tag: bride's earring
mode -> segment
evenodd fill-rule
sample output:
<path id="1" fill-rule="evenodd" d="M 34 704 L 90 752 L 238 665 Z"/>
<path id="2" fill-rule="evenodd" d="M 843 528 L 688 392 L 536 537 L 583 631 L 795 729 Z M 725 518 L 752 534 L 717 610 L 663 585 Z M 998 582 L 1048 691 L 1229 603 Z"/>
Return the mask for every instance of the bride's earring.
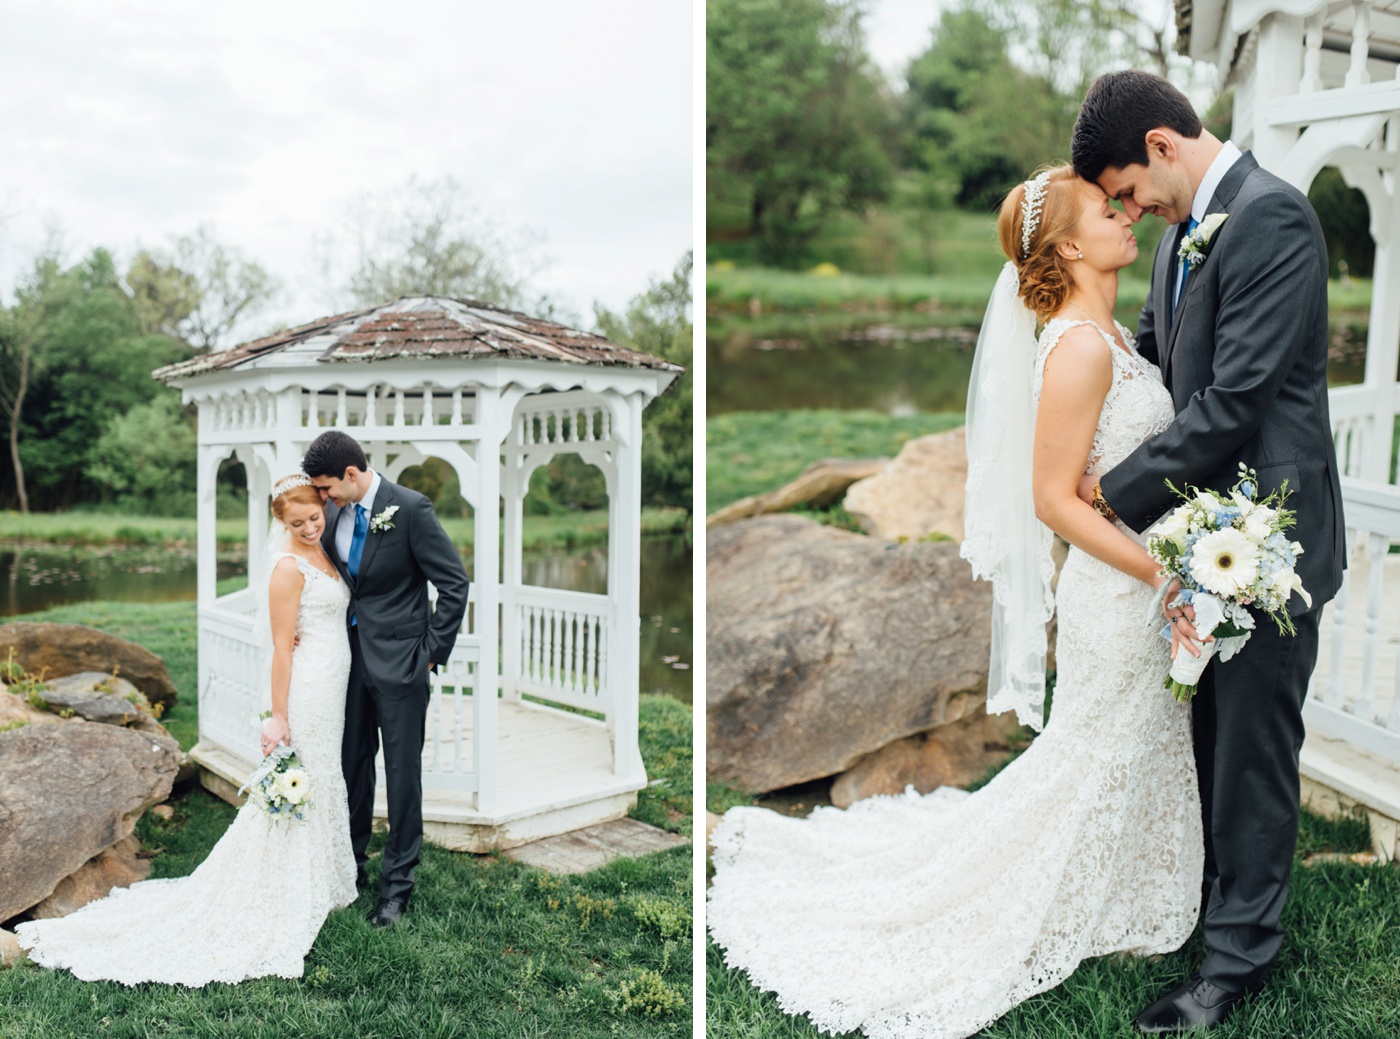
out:
<path id="1" fill-rule="evenodd" d="M 1081 249 L 1077 254 L 1076 258 L 1082 260 L 1084 256 L 1084 255 Z"/>

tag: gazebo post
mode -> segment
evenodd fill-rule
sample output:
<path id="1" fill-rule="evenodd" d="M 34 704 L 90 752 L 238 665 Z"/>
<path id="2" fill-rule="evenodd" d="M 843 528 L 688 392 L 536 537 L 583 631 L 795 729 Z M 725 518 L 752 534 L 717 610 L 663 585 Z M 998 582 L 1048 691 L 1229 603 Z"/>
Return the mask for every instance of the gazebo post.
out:
<path id="1" fill-rule="evenodd" d="M 197 531 L 208 532 L 197 539 L 196 562 L 197 606 L 201 608 L 214 604 L 216 596 L 217 537 L 214 533 L 216 529 L 216 492 L 218 468 L 222 460 L 218 448 L 203 444 L 196 449 L 199 461 L 197 472 Z"/>
<path id="2" fill-rule="evenodd" d="M 517 685 L 521 670 L 521 651 L 517 596 L 523 580 L 523 499 L 528 489 L 528 478 L 515 451 L 507 447 L 504 456 L 501 487 L 503 504 L 503 571 L 500 586 L 501 616 L 501 681 L 503 697 L 511 702 L 521 698 Z"/>
<path id="3" fill-rule="evenodd" d="M 478 392 L 476 421 L 480 432 L 475 455 L 477 475 L 477 503 L 474 515 L 474 573 L 476 592 L 475 625 L 480 647 L 473 693 L 477 766 L 477 807 L 479 811 L 494 811 L 497 800 L 498 690 L 500 683 L 498 664 L 500 626 L 498 605 L 500 598 L 498 557 L 500 541 L 499 513 L 500 506 L 502 426 L 508 424 L 509 416 L 501 417 L 499 389 L 482 387 Z"/>
<path id="4" fill-rule="evenodd" d="M 613 615 L 609 630 L 609 664 L 608 685 L 611 695 L 607 721 L 613 738 L 614 774 L 646 779 L 638 743 L 639 709 L 639 649 L 640 627 L 641 481 L 642 395 L 634 392 L 623 395 L 609 392 L 613 405 L 615 492 L 609 498 L 608 557 L 608 591 L 613 603 Z"/>
<path id="5" fill-rule="evenodd" d="M 1373 392 L 1374 410 L 1369 447 L 1362 460 L 1361 478 L 1382 483 L 1391 483 L 1391 455 L 1392 427 L 1397 408 L 1396 387 L 1397 365 L 1400 361 L 1400 294 L 1386 291 L 1372 291 L 1364 374 L 1364 382 Z M 1393 193 L 1390 198 L 1385 225 L 1375 237 L 1375 253 L 1372 286 L 1394 285 L 1400 278 L 1400 202 Z"/>

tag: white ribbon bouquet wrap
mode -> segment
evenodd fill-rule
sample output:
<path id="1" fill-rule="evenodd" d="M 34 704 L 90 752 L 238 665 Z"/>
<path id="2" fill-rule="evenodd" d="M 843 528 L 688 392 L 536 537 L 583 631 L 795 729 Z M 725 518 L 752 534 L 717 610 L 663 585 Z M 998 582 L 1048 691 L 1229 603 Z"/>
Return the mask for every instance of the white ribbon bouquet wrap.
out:
<path id="1" fill-rule="evenodd" d="M 1293 566 L 1303 551 L 1301 544 L 1288 538 L 1285 532 L 1295 524 L 1295 513 L 1283 507 L 1288 493 L 1286 486 L 1259 502 L 1257 473 L 1241 462 L 1237 484 L 1225 495 L 1189 487 L 1184 492 L 1167 483 L 1184 501 L 1149 530 L 1148 549 L 1166 576 L 1178 580 L 1181 590 L 1170 606 L 1192 605 L 1195 614 L 1194 627 L 1202 638 L 1213 637 L 1212 641 L 1196 644 L 1201 656 L 1179 651 L 1164 683 L 1179 701 L 1190 701 L 1207 664 L 1215 655 L 1227 662 L 1245 646 L 1256 624 L 1251 607 L 1269 616 L 1282 633 L 1293 634 L 1295 629 L 1286 607 L 1295 592 L 1311 607 L 1311 600 Z M 1170 581 L 1165 582 L 1152 606 L 1150 622 L 1156 624 Z M 1170 626 L 1162 628 L 1164 637 L 1170 639 Z"/>

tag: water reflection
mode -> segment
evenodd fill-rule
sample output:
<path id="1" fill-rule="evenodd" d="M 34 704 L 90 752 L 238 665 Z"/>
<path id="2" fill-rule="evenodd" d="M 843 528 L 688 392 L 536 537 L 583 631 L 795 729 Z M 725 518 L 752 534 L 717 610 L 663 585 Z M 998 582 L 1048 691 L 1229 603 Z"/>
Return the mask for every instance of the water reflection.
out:
<path id="1" fill-rule="evenodd" d="M 976 328 L 931 327 L 917 315 L 901 315 L 898 321 L 882 320 L 865 314 L 810 316 L 790 315 L 749 320 L 731 314 L 711 323 L 707 346 L 707 413 L 720 414 L 736 411 L 808 408 L 870 409 L 898 416 L 914 412 L 963 411 L 977 335 Z M 1329 339 L 1328 380 L 1333 387 L 1361 382 L 1364 372 L 1366 324 L 1340 319 L 1334 322 Z M 1122 319 L 1130 328 L 1136 325 L 1136 314 Z"/>
<path id="2" fill-rule="evenodd" d="M 196 593 L 195 553 L 159 548 L 25 546 L 0 545 L 0 579 L 4 580 L 0 615 L 7 617 L 37 612 L 56 606 L 97 600 L 150 603 L 194 600 Z M 643 538 L 641 562 L 641 690 L 668 694 L 688 703 L 692 701 L 691 665 L 692 639 L 692 545 L 684 535 Z M 526 553 L 523 563 L 523 578 L 528 584 L 598 593 L 606 593 L 607 553 L 603 545 L 570 550 L 539 550 Z M 219 580 L 245 574 L 243 559 L 229 557 L 219 561 Z"/>

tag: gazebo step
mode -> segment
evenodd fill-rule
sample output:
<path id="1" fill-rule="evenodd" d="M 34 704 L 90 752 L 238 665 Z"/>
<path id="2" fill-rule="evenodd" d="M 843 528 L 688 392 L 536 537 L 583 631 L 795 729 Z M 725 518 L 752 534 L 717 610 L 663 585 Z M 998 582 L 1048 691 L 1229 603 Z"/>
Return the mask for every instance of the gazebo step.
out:
<path id="1" fill-rule="evenodd" d="M 1400 858 L 1400 765 L 1377 758 L 1341 740 L 1317 733 L 1309 733 L 1303 747 L 1300 760 L 1302 779 L 1302 803 L 1312 810 L 1327 815 L 1347 814 L 1364 812 L 1369 819 L 1374 850 L 1384 863 Z"/>
<path id="2" fill-rule="evenodd" d="M 533 842 L 507 851 L 505 857 L 555 873 L 580 873 L 592 871 L 620 857 L 635 857 L 690 844 L 686 838 L 630 818 L 624 818 Z"/>

